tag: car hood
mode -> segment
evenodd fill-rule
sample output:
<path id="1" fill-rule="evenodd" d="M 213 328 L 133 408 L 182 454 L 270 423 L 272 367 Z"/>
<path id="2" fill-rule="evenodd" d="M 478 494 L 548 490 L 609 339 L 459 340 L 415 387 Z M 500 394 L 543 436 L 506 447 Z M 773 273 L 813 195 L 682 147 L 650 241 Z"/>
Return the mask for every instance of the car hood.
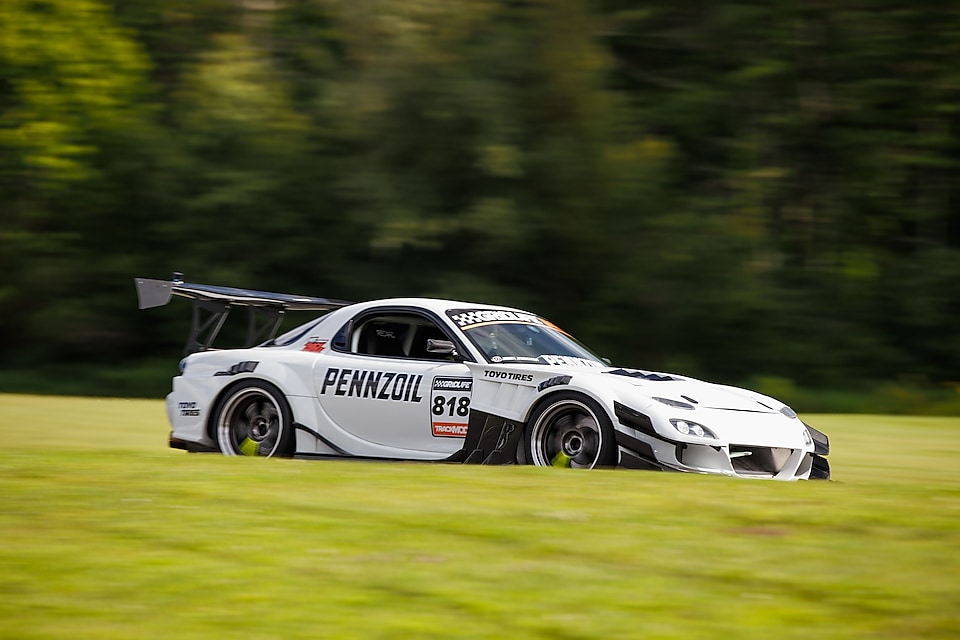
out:
<path id="1" fill-rule="evenodd" d="M 789 411 L 780 411 L 786 406 L 778 401 L 744 389 L 711 383 L 678 375 L 619 369 L 610 369 L 602 372 L 605 378 L 618 378 L 626 381 L 626 387 L 621 386 L 621 400 L 633 408 L 653 416 L 658 415 L 667 420 L 675 418 L 699 423 L 711 430 L 721 441 L 745 445 L 796 448 L 805 448 L 804 424 Z M 663 433 L 676 440 L 676 435 L 661 421 L 660 426 L 667 430 Z"/>
<path id="2" fill-rule="evenodd" d="M 650 398 L 661 398 L 691 405 L 698 409 L 712 409 L 766 413 L 778 413 L 782 404 L 771 399 L 761 398 L 746 390 L 671 374 L 647 372 L 641 370 L 619 369 L 608 369 L 602 373 L 617 377 Z"/>

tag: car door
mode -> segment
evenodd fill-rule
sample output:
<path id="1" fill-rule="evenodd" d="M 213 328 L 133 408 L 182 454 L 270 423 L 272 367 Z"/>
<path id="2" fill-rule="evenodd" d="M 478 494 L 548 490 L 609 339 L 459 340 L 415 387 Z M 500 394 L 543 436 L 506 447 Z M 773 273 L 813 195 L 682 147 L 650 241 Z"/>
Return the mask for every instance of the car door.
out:
<path id="1" fill-rule="evenodd" d="M 366 312 L 343 327 L 333 340 L 323 367 L 315 370 L 318 399 L 325 414 L 342 430 L 361 440 L 394 449 L 398 458 L 410 451 L 427 452 L 443 457 L 461 449 L 466 435 L 473 382 L 468 367 L 448 353 L 432 353 L 428 350 L 429 340 L 453 341 L 453 336 L 428 314 L 408 309 L 385 308 Z"/>

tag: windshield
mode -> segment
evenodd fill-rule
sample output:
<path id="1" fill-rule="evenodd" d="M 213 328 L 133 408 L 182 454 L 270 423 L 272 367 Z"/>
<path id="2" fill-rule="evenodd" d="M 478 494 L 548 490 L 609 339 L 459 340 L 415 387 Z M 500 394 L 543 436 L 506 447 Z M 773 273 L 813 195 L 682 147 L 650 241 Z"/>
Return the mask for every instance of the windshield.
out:
<path id="1" fill-rule="evenodd" d="M 545 319 L 527 313 L 504 310 L 479 310 L 460 309 L 448 311 L 448 315 L 490 363 L 513 363 L 591 367 L 607 367 L 605 363 L 573 338 Z"/>

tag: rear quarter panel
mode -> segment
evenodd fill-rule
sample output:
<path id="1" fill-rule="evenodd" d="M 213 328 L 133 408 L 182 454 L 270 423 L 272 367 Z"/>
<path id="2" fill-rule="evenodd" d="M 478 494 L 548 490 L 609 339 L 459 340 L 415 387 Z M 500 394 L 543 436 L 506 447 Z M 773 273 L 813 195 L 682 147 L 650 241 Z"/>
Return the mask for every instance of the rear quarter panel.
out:
<path id="1" fill-rule="evenodd" d="M 288 397 L 314 397 L 311 380 L 312 367 L 318 358 L 317 354 L 278 348 L 256 348 L 250 349 L 198 353 L 188 358 L 183 374 L 172 379 L 172 392 L 167 397 L 167 411 L 174 437 L 204 444 L 215 445 L 207 432 L 215 407 L 227 388 L 243 380 L 254 379 L 266 381 L 276 386 Z M 294 420 L 302 419 L 295 413 Z"/>

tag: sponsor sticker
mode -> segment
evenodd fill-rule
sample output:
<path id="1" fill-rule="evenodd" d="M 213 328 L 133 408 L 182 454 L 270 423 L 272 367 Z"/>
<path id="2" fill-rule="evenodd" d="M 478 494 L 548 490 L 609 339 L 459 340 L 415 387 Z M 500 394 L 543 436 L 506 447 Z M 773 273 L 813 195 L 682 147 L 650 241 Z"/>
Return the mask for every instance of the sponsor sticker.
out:
<path id="1" fill-rule="evenodd" d="M 547 325 L 542 319 L 533 314 L 515 311 L 490 309 L 474 310 L 456 310 L 448 311 L 449 316 L 459 328 L 466 329 L 485 324 L 498 323 L 521 323 L 541 325 Z"/>
<path id="2" fill-rule="evenodd" d="M 189 417 L 194 417 L 200 415 L 200 410 L 196 402 L 178 402 L 178 408 L 180 412 L 180 416 Z"/>
<path id="3" fill-rule="evenodd" d="M 463 423 L 433 422 L 432 427 L 433 436 L 438 437 L 452 437 L 465 438 L 467 435 L 468 425 Z"/>
<path id="4" fill-rule="evenodd" d="M 433 380 L 430 399 L 432 435 L 436 437 L 448 437 L 465 438 L 467 434 L 473 381 L 471 377 L 438 377 Z"/>
<path id="5" fill-rule="evenodd" d="M 557 355 L 541 355 L 540 359 L 548 365 L 559 366 L 583 367 L 592 368 L 603 368 L 604 365 L 594 360 L 571 356 Z"/>
<path id="6" fill-rule="evenodd" d="M 447 311 L 448 317 L 463 331 L 481 326 L 493 324 L 526 324 L 547 327 L 569 336 L 566 332 L 551 322 L 532 313 L 502 309 L 456 309 Z"/>
<path id="7" fill-rule="evenodd" d="M 343 369 L 330 367 L 325 373 L 319 394 L 403 402 L 420 402 L 424 399 L 420 394 L 420 387 L 423 376 L 412 374 L 384 371 L 374 371 L 354 369 Z"/>
<path id="8" fill-rule="evenodd" d="M 504 371 L 488 370 L 484 370 L 484 377 L 487 378 L 515 382 L 532 382 L 535 377 L 531 374 Z"/>
<path id="9" fill-rule="evenodd" d="M 322 341 L 315 337 L 311 337 L 306 343 L 303 348 L 303 351 L 310 352 L 318 353 L 323 351 L 326 345 L 326 341 Z"/>
<path id="10" fill-rule="evenodd" d="M 550 378 L 539 383 L 537 387 L 539 393 L 540 392 L 551 387 L 569 384 L 573 377 L 569 375 L 561 375 Z"/>

